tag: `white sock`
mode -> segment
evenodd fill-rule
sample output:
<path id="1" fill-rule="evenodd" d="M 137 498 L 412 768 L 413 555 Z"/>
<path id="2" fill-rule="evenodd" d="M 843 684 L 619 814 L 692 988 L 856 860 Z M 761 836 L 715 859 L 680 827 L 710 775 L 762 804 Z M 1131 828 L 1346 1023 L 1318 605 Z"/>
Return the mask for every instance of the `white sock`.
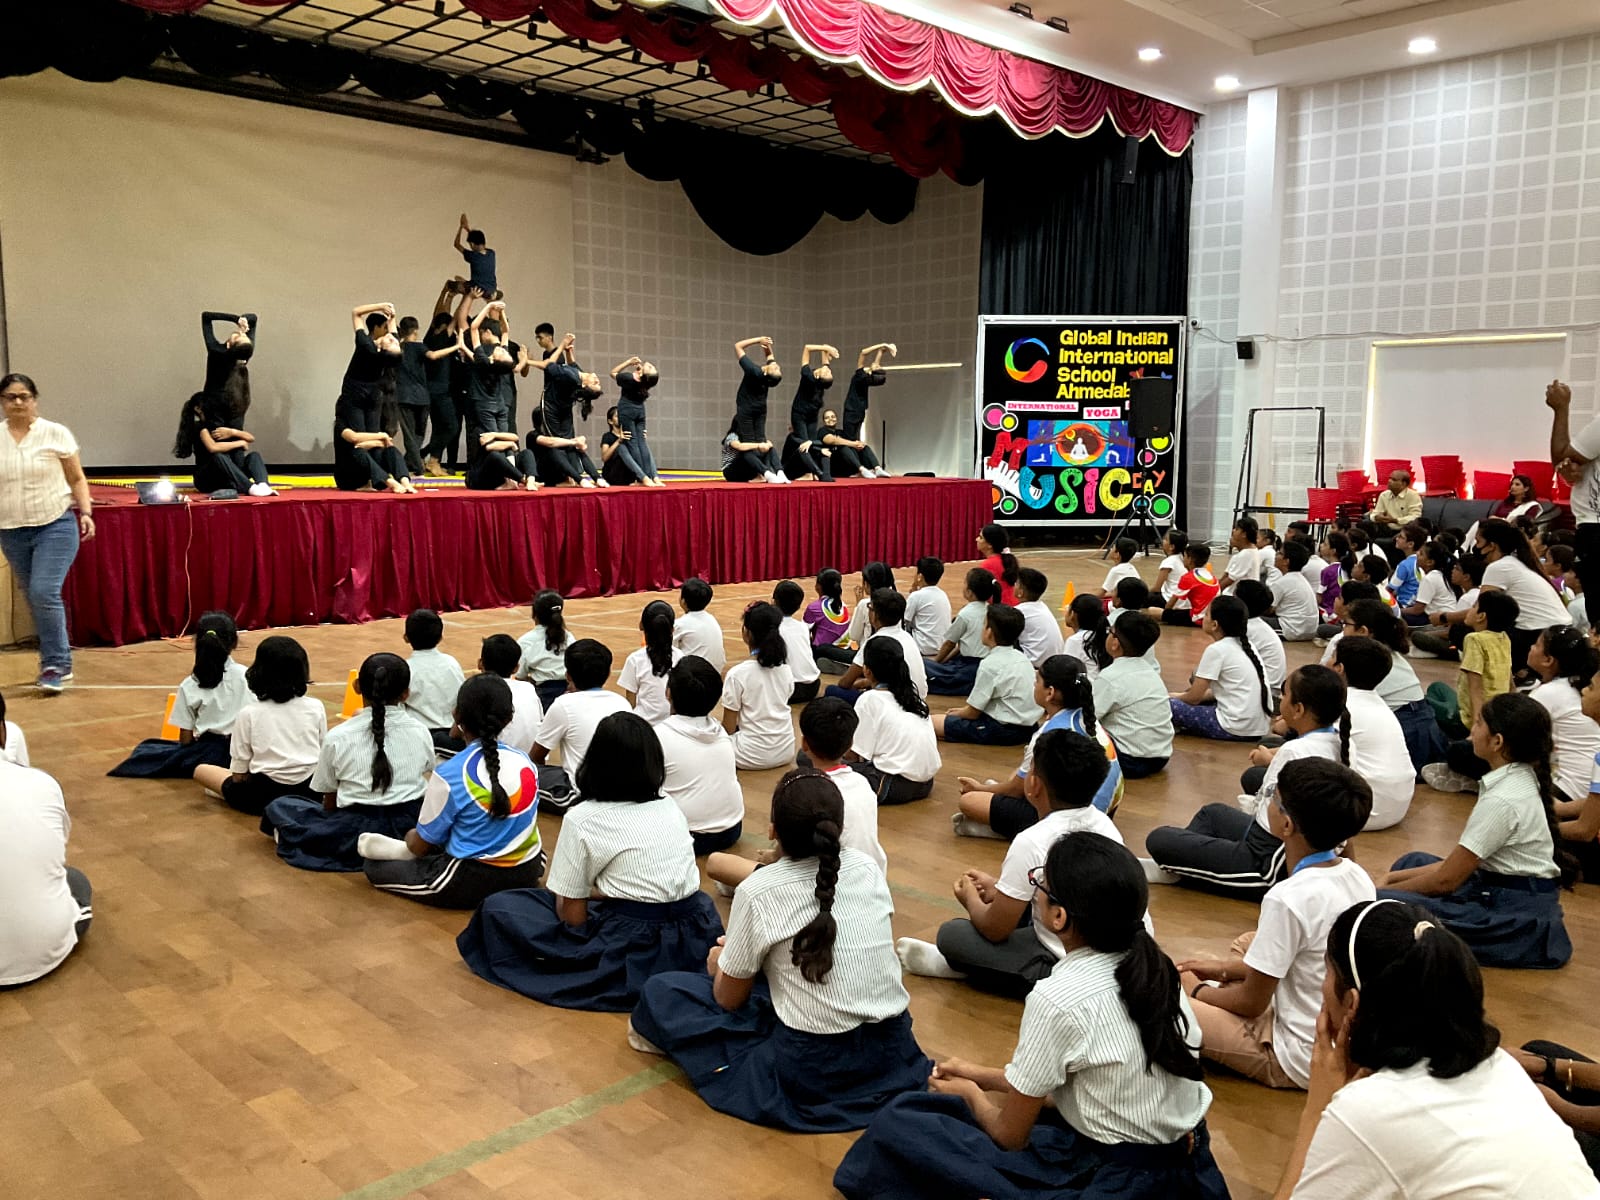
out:
<path id="1" fill-rule="evenodd" d="M 369 832 L 361 834 L 358 838 L 358 852 L 363 858 L 378 861 L 406 861 L 416 857 L 403 840 Z"/>
<path id="2" fill-rule="evenodd" d="M 955 970 L 933 944 L 916 939 L 906 937 L 896 940 L 895 949 L 904 969 L 911 974 L 928 977 L 958 980 L 967 978 L 965 973 Z"/>
<path id="3" fill-rule="evenodd" d="M 661 1056 L 664 1056 L 664 1052 L 637 1032 L 634 1028 L 630 1020 L 627 1029 L 627 1040 L 630 1047 L 639 1052 Z"/>
<path id="4" fill-rule="evenodd" d="M 765 482 L 770 484 L 774 484 L 779 482 L 778 474 L 769 470 L 765 472 L 763 477 Z"/>
<path id="5" fill-rule="evenodd" d="M 1148 858 L 1140 858 L 1139 861 L 1148 882 L 1152 884 L 1177 884 L 1181 878 L 1177 874 L 1166 869 L 1152 859 Z"/>
<path id="6" fill-rule="evenodd" d="M 972 819 L 959 812 L 952 816 L 952 824 L 955 835 L 960 837 L 979 838 L 1005 841 L 1008 840 L 998 833 L 989 825 Z"/>

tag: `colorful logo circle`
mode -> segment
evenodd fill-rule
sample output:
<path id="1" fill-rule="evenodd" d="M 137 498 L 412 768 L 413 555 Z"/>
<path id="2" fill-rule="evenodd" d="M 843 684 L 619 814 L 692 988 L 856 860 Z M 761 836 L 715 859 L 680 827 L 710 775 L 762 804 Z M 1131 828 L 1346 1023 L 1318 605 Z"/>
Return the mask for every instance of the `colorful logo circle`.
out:
<path id="1" fill-rule="evenodd" d="M 1007 411 L 1002 404 L 988 404 L 983 411 L 983 422 L 988 429 L 1001 429 Z"/>
<path id="2" fill-rule="evenodd" d="M 1018 501 L 1012 496 L 1006 495 L 1002 499 L 999 505 L 999 509 L 1002 514 L 1008 516 L 1013 514 L 1018 510 L 1019 506 Z"/>
<path id="3" fill-rule="evenodd" d="M 1001 421 L 1001 428 L 1008 432 L 1016 430 L 1020 423 L 1017 417 L 1013 414 L 1007 412 Z"/>
<path id="4" fill-rule="evenodd" d="M 1149 444 L 1156 452 L 1164 452 L 1170 447 L 1171 443 L 1170 437 L 1158 437 L 1151 439 Z"/>
<path id="5" fill-rule="evenodd" d="M 1018 383 L 1034 383 L 1045 375 L 1050 352 L 1048 347 L 1041 341 L 1035 338 L 1018 339 L 1008 347 L 1005 357 L 1005 368 L 1009 376 Z M 1016 363 L 1017 352 L 1021 347 L 1036 346 L 1043 357 L 1025 370 L 1019 369 Z"/>
<path id="6" fill-rule="evenodd" d="M 1145 468 L 1149 468 L 1154 466 L 1157 460 L 1157 453 L 1147 446 L 1139 451 L 1138 456 L 1138 465 Z"/>
<path id="7" fill-rule="evenodd" d="M 1150 508 L 1153 515 L 1159 519 L 1164 519 L 1173 513 L 1175 506 L 1171 497 L 1164 494 L 1158 494 L 1150 499 Z"/>
<path id="8" fill-rule="evenodd" d="M 462 779 L 468 794 L 485 812 L 492 806 L 492 786 L 489 779 L 489 771 L 480 745 L 472 744 L 463 753 L 464 761 Z M 524 767 L 520 773 L 517 785 L 514 789 L 508 789 L 511 815 L 519 814 L 533 805 L 537 798 L 537 783 L 534 771 Z"/>

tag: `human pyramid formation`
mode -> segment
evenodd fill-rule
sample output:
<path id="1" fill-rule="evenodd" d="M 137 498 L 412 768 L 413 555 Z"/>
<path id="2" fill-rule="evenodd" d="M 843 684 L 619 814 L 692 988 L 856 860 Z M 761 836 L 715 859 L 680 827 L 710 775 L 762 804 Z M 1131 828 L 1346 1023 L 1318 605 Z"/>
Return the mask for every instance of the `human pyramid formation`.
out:
<path id="1" fill-rule="evenodd" d="M 1479 964 L 1560 967 L 1570 954 L 1558 896 L 1574 870 L 1551 804 L 1571 772 L 1577 712 L 1600 750 L 1600 683 L 1573 690 L 1598 664 L 1586 641 L 1545 629 L 1526 657 L 1539 682 L 1529 695 L 1467 677 L 1461 699 L 1470 748 L 1484 765 L 1476 806 L 1451 856 L 1405 855 L 1377 885 L 1344 850 L 1360 832 L 1402 820 L 1417 770 L 1397 710 L 1415 702 L 1382 685 L 1406 664 L 1390 603 L 1344 595 L 1331 662 L 1274 675 L 1283 647 L 1248 597 L 1267 572 L 1256 546 L 1239 546 L 1220 580 L 1206 570 L 1209 548 L 1170 533 L 1155 597 L 1125 561 L 1060 624 L 1043 600 L 1049 580 L 1016 560 L 1003 527 L 989 525 L 953 613 L 937 557 L 920 560 L 908 595 L 883 563 L 867 564 L 850 605 L 838 570 L 818 573 L 812 598 L 793 580 L 744 610 L 737 633 L 747 652 L 729 667 L 707 582 L 685 582 L 678 607 L 650 601 L 612 691 L 613 651 L 568 629 L 562 596 L 540 592 L 528 633 L 485 637 L 471 678 L 441 649 L 441 618 L 419 609 L 404 624 L 411 655 L 371 654 L 358 669 L 362 712 L 331 729 L 308 689 L 308 657 L 292 637 L 265 637 L 248 669 L 232 660 L 238 633 L 225 613 L 204 615 L 171 718 L 181 738 L 143 743 L 113 774 L 190 778 L 260 824 L 285 862 L 312 871 L 364 871 L 374 887 L 427 904 L 473 911 L 457 942 L 465 963 L 487 981 L 561 1008 L 630 1013 L 629 1045 L 673 1060 L 714 1110 L 798 1133 L 865 1130 L 836 1171 L 847 1197 L 1227 1196 L 1209 1148 L 1203 1059 L 1309 1098 L 1280 1196 L 1600 1195 L 1572 1129 L 1592 1128 L 1600 1065 L 1542 1042 L 1508 1054 L 1485 1014 Z M 941 765 L 940 741 L 1025 747 L 1003 782 L 964 779 L 954 834 L 1011 841 L 998 877 L 967 870 L 954 889 L 967 914 L 943 925 L 934 944 L 895 938 L 877 807 L 926 799 Z M 56 873 L 5 869 L 0 891 L 42 919 L 1 940 L 0 983 L 25 983 L 59 966 L 87 925 L 88 881 L 65 865 L 65 805 L 48 775 L 7 767 L 5 779 L 57 816 Z M 1205 805 L 1186 829 L 1154 830 L 1144 860 L 1127 849 L 1112 817 L 1137 780 L 1167 769 L 1179 733 L 1253 744 L 1239 803 Z M 1025 997 L 1016 1049 L 1004 1069 L 926 1057 L 913 1034 L 903 971 Z M 1170 961 L 1146 910 L 1151 883 L 1177 883 L 1260 900 L 1260 923 L 1227 960 Z M 1209 641 L 1189 689 L 1169 695 L 1155 659 L 1163 605 Z M 737 855 L 745 809 L 739 771 L 787 768 L 771 799 L 768 851 Z M 1472 638 L 1497 637 L 1489 589 L 1472 606 L 1462 668 L 1494 657 Z M 536 820 L 541 809 L 563 814 L 555 849 L 547 855 Z M 697 858 L 732 907 L 726 926 L 702 884 Z M 930 716 L 928 693 L 964 696 L 962 707 Z M 5 726 L 6 755 L 27 763 L 20 729 Z"/>

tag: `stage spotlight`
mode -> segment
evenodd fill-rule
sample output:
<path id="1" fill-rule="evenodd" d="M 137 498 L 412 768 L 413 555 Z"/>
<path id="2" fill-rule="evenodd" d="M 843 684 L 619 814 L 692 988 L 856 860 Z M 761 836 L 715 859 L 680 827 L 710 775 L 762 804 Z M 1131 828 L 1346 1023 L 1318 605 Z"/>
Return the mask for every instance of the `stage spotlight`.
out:
<path id="1" fill-rule="evenodd" d="M 1410 40 L 1408 44 L 1408 51 L 1413 55 L 1425 55 L 1435 53 L 1438 49 L 1436 39 L 1426 36 L 1419 36 Z"/>
<path id="2" fill-rule="evenodd" d="M 154 482 L 143 482 L 135 485 L 138 501 L 141 505 L 157 505 L 183 503 L 184 499 L 177 491 L 176 487 L 169 478 L 163 477 Z"/>
<path id="3" fill-rule="evenodd" d="M 1029 5 L 1018 0 L 1009 6 L 1008 11 L 1014 14 L 1030 20 L 1034 19 L 1033 11 Z"/>
<path id="4" fill-rule="evenodd" d="M 1049 18 L 1046 22 L 1047 26 L 1062 33 L 1066 33 L 1070 34 L 1069 24 L 1066 18 L 1057 16 Z"/>
<path id="5" fill-rule="evenodd" d="M 1162 52 L 1159 47 L 1150 46 L 1139 49 L 1137 56 L 1141 62 L 1147 63 L 1157 61 L 1162 58 Z"/>

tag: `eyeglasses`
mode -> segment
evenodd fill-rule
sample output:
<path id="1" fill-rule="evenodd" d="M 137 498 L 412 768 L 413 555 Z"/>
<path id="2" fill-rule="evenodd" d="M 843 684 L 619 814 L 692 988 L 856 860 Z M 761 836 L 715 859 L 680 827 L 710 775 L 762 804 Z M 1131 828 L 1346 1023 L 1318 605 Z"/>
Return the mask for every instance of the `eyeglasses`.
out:
<path id="1" fill-rule="evenodd" d="M 1050 892 L 1045 881 L 1045 866 L 1041 865 L 1029 870 L 1026 877 L 1029 885 L 1038 891 L 1043 893 L 1050 902 L 1058 907 L 1066 908 L 1065 904 Z"/>

